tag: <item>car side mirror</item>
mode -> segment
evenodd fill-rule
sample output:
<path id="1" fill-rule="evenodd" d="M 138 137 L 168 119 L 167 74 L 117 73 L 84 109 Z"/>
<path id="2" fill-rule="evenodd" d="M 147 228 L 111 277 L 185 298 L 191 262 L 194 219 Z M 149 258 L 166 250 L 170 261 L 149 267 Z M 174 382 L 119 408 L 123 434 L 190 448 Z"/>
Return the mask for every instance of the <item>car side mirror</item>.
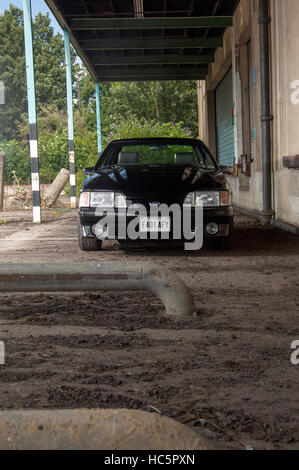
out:
<path id="1" fill-rule="evenodd" d="M 94 173 L 95 171 L 95 167 L 88 167 L 83 170 L 83 171 L 85 175 L 89 175 Z"/>

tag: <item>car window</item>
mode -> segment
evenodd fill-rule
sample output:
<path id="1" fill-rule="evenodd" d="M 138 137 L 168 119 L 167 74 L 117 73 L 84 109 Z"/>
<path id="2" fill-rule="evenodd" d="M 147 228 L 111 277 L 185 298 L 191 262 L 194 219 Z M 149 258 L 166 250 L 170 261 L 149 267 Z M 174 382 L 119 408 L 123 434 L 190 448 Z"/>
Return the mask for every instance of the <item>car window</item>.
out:
<path id="1" fill-rule="evenodd" d="M 192 146 L 172 145 L 127 145 L 122 147 L 119 153 L 120 157 L 118 160 L 121 163 L 125 162 L 130 164 L 130 158 L 132 163 L 144 165 L 147 164 L 167 164 L 180 163 L 181 160 L 184 165 L 184 159 L 189 161 L 192 164 L 197 165 L 198 161 L 197 157 Z"/>
<path id="2" fill-rule="evenodd" d="M 117 165 L 163 165 L 167 164 L 188 166 L 192 166 L 213 171 L 217 170 L 217 166 L 213 158 L 207 148 L 200 142 L 196 145 L 181 144 L 176 142 L 172 143 L 171 142 L 143 143 L 127 143 L 123 145 L 116 145 L 107 149 L 105 157 L 102 161 L 100 159 L 97 165 L 107 167 Z"/>
<path id="3" fill-rule="evenodd" d="M 197 150 L 198 157 L 200 165 L 200 167 L 204 168 L 208 170 L 215 170 L 216 168 L 215 162 L 208 150 L 203 144 L 202 146 L 198 147 Z"/>

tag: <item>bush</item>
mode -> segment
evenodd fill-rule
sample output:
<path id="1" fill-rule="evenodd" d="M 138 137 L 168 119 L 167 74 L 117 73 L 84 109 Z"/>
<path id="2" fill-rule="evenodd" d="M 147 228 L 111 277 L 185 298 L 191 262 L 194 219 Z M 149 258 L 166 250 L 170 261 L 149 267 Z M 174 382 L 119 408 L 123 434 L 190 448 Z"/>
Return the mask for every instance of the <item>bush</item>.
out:
<path id="1" fill-rule="evenodd" d="M 23 148 L 20 143 L 15 140 L 12 140 L 5 143 L 1 146 L 6 156 L 5 167 L 5 182 L 8 184 L 13 184 L 14 180 L 14 170 L 16 175 L 22 184 L 29 184 L 31 179 L 30 159 L 29 152 L 29 147 Z"/>
<path id="2" fill-rule="evenodd" d="M 61 168 L 69 168 L 68 145 L 68 141 L 67 130 L 61 133 L 49 134 L 42 134 L 39 139 L 40 161 L 40 167 L 41 181 L 44 183 L 49 183 L 54 180 Z M 88 166 L 94 165 L 97 158 L 97 140 L 96 133 L 88 133 L 77 135 L 75 138 L 75 152 L 76 172 L 77 172 Z"/>
<path id="3" fill-rule="evenodd" d="M 39 136 L 39 154 L 41 183 L 51 183 L 62 168 L 69 168 L 68 147 L 68 140 L 67 131 L 53 133 L 52 134 L 43 132 Z M 31 179 L 30 154 L 28 144 L 24 147 L 15 140 L 11 140 L 2 146 L 6 155 L 6 161 L 5 180 L 7 184 L 14 184 L 13 171 L 14 171 L 21 184 L 29 184 Z M 88 166 L 94 165 L 97 158 L 97 146 L 96 133 L 85 133 L 87 134 L 75 136 L 75 149 L 76 171 L 79 171 Z"/>
<path id="4" fill-rule="evenodd" d="M 145 119 L 139 120 L 134 115 L 127 118 L 129 119 L 120 118 L 111 124 L 111 130 L 104 138 L 104 143 L 107 144 L 113 140 L 132 138 L 164 137 L 188 138 L 192 135 L 189 129 L 183 127 L 183 123 L 163 123 L 156 121 L 146 121 Z"/>
<path id="5" fill-rule="evenodd" d="M 103 148 L 112 140 L 131 138 L 162 137 L 172 137 L 183 138 L 190 137 L 191 133 L 187 128 L 184 128 L 182 123 L 163 123 L 156 121 L 139 120 L 136 116 L 132 115 L 126 119 L 122 118 L 113 118 L 109 133 L 103 136 Z M 39 133 L 39 151 L 41 183 L 47 184 L 52 182 L 62 168 L 69 168 L 68 153 L 68 137 L 67 130 L 56 127 L 56 131 L 50 129 L 48 125 L 43 125 Z M 16 140 L 11 140 L 3 145 L 4 151 L 6 155 L 6 183 L 13 184 L 14 180 L 13 171 L 21 184 L 29 184 L 31 179 L 29 144 L 24 146 Z M 75 155 L 77 179 L 77 187 L 80 188 L 85 178 L 82 170 L 86 167 L 95 165 L 98 157 L 97 142 L 97 136 L 96 131 L 86 131 L 82 125 L 75 133 Z"/>

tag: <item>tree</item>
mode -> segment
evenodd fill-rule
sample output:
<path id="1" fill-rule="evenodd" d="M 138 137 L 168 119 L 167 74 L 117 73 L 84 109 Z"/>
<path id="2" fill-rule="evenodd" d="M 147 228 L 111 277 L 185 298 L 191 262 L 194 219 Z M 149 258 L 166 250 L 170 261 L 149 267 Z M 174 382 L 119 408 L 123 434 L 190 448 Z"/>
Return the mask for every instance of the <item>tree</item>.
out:
<path id="1" fill-rule="evenodd" d="M 154 82 L 120 82 L 105 84 L 101 84 L 102 97 L 101 102 L 103 131 L 109 130 L 111 121 L 117 120 L 119 116 L 125 118 L 129 115 L 135 115 L 138 119 L 155 120 L 162 123 L 175 122 L 182 122 L 185 127 L 189 129 L 195 138 L 198 134 L 197 86 L 195 81 L 156 81 Z M 81 96 L 85 105 L 94 111 L 95 109 L 94 94 L 94 85 L 90 76 L 85 76 L 81 83 Z"/>
<path id="2" fill-rule="evenodd" d="M 0 139 L 11 139 L 18 138 L 17 128 L 22 114 L 27 113 L 27 99 L 25 65 L 23 11 L 10 4 L 10 9 L 5 11 L 0 17 L 0 79 L 4 81 L 6 94 L 6 104 L 1 107 L 0 122 Z M 50 19 L 48 15 L 43 15 L 39 13 L 33 22 L 33 34 L 37 107 L 38 112 L 47 104 L 55 105 L 59 109 L 65 109 L 66 99 L 65 66 L 64 45 L 62 35 L 54 33 L 54 29 L 50 25 Z"/>
<path id="3" fill-rule="evenodd" d="M 68 143 L 67 114 L 56 107 L 52 105 L 43 109 L 38 118 L 39 148 L 40 174 L 42 183 L 50 183 L 54 180 L 61 168 L 69 168 Z M 31 175 L 29 148 L 27 144 L 28 128 L 28 120 L 25 120 L 18 130 L 21 141 L 11 140 L 3 143 L 3 149 L 6 155 L 6 183 L 11 184 L 14 182 L 14 174 L 20 183 L 29 184 Z M 76 169 L 82 174 L 82 169 L 86 167 L 91 166 L 90 162 L 94 163 L 98 157 L 97 142 L 96 132 L 88 131 L 85 124 L 84 118 L 77 109 L 74 113 L 75 143 Z"/>

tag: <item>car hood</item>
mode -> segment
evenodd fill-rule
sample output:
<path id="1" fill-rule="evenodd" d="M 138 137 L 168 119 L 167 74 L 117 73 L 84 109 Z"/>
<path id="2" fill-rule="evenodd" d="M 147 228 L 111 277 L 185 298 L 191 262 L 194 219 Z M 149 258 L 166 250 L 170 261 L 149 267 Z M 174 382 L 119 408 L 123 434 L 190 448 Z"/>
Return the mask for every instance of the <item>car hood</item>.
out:
<path id="1" fill-rule="evenodd" d="M 226 181 L 225 177 L 220 171 L 211 173 L 204 170 L 199 170 L 195 168 L 174 165 L 166 166 L 151 165 L 145 166 L 128 165 L 111 169 L 104 169 L 86 179 L 83 186 L 83 190 L 98 191 L 103 190 L 120 191 L 128 198 L 134 201 L 142 201 L 166 203 L 181 203 L 189 192 L 200 190 L 206 190 L 221 189 L 226 187 Z"/>

